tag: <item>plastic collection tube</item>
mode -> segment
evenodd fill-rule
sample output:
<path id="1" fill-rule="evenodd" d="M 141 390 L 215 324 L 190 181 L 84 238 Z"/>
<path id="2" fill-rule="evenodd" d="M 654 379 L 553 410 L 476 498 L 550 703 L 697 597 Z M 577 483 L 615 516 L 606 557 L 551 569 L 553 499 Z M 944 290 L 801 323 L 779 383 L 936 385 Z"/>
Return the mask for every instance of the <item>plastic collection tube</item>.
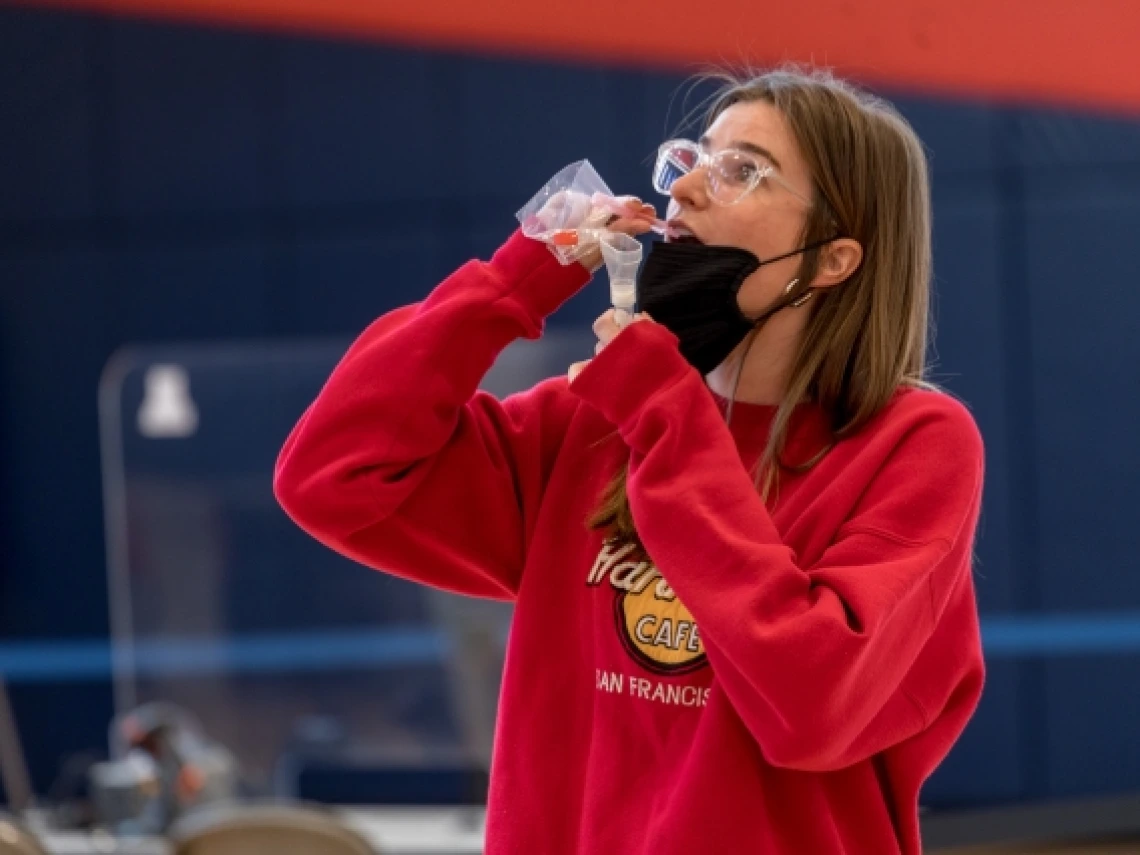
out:
<path id="1" fill-rule="evenodd" d="M 642 246 L 634 237 L 618 232 L 607 232 L 601 238 L 600 245 L 610 284 L 610 292 L 611 304 L 615 310 L 615 319 L 620 326 L 632 319 L 636 308 L 636 277 L 643 253 Z"/>

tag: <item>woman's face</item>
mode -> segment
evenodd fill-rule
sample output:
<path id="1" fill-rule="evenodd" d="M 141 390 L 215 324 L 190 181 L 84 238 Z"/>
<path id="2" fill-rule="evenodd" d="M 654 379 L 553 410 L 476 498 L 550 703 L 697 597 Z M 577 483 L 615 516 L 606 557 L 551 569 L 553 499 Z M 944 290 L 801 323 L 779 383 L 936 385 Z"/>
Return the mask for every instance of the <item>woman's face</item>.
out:
<path id="1" fill-rule="evenodd" d="M 696 169 L 674 182 L 666 219 L 683 225 L 705 244 L 739 247 L 750 251 L 762 260 L 799 249 L 809 207 L 804 198 L 812 198 L 812 180 L 783 115 L 768 102 L 760 101 L 733 105 L 720 114 L 702 139 L 707 151 L 713 154 L 730 147 L 758 154 L 772 165 L 782 182 L 768 178 L 733 205 L 720 204 L 710 199 L 705 168 Z M 742 311 L 749 317 L 758 315 L 781 298 L 789 282 L 795 277 L 803 256 L 797 255 L 762 266 L 745 280 L 737 297 Z"/>

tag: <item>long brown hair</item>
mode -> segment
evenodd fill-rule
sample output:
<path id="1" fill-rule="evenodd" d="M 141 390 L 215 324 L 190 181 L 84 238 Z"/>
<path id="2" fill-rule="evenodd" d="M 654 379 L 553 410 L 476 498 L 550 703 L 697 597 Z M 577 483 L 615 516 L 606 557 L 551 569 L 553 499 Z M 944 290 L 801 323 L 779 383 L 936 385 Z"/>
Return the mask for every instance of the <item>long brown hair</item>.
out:
<path id="1" fill-rule="evenodd" d="M 743 75 L 727 71 L 701 77 L 721 83 L 704 116 L 705 129 L 733 104 L 766 101 L 783 114 L 813 177 L 813 201 L 801 238 L 804 245 L 841 235 L 857 240 L 864 248 L 863 262 L 845 283 L 816 293 L 806 309 L 811 312 L 782 398 L 755 473 L 757 486 L 766 502 L 778 488 L 779 470 L 807 471 L 841 439 L 856 432 L 886 405 L 901 385 L 930 386 L 925 381 L 931 274 L 931 217 L 928 173 L 924 150 L 914 131 L 891 105 L 823 71 L 787 66 L 765 73 Z M 829 416 L 832 442 L 809 461 L 789 463 L 782 459 L 795 403 L 807 400 L 821 407 Z M 587 524 L 613 538 L 639 543 L 627 492 L 628 465 L 623 465 Z M 801 283 L 810 283 L 816 272 L 820 250 L 806 252 L 798 275 Z"/>

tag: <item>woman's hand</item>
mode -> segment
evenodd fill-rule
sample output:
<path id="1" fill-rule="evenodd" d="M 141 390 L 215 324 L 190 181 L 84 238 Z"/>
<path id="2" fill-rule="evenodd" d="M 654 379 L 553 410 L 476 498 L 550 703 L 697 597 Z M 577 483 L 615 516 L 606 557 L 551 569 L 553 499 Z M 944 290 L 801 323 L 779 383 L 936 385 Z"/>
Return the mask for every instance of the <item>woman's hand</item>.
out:
<path id="1" fill-rule="evenodd" d="M 631 317 L 624 311 L 611 308 L 597 318 L 592 327 L 593 331 L 598 339 L 595 348 L 595 356 L 601 352 L 605 347 L 619 335 L 621 331 L 632 323 L 643 322 L 654 322 L 646 313 L 639 313 Z M 587 360 L 574 363 L 568 368 L 568 382 L 573 382 L 580 373 L 589 365 L 591 360 Z"/>
<path id="2" fill-rule="evenodd" d="M 639 198 L 628 197 L 617 197 L 616 201 L 624 207 L 624 213 L 612 215 L 605 224 L 605 228 L 635 237 L 647 233 L 653 224 L 656 214 L 654 206 L 644 203 Z M 603 260 L 600 246 L 590 247 L 590 250 L 577 261 L 592 273 L 602 266 Z"/>

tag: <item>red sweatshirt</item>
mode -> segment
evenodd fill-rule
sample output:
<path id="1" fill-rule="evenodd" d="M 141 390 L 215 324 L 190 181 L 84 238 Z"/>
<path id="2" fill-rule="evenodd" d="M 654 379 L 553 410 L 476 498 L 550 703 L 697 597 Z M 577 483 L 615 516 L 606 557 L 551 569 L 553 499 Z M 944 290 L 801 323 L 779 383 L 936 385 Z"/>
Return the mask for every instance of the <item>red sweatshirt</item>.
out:
<path id="1" fill-rule="evenodd" d="M 476 388 L 498 354 L 516 337 L 539 337 L 544 319 L 588 281 L 580 266 L 561 267 L 544 246 L 516 234 L 486 263 L 470 261 L 421 302 L 376 320 L 354 344 L 292 433 L 279 458 L 275 484 L 278 499 L 298 524 L 328 546 L 366 565 L 452 591 L 515 601 L 501 697 L 488 808 L 488 853 L 624 855 L 722 853 L 882 855 L 919 852 L 919 787 L 950 749 L 980 699 L 983 665 L 970 561 L 982 485 L 983 443 L 968 410 L 946 394 L 903 390 L 861 432 L 840 442 L 807 475 L 783 475 L 778 496 L 765 506 L 749 472 L 760 453 L 775 408 L 738 404 L 727 427 L 720 402 L 680 355 L 674 335 L 659 325 L 639 322 L 622 332 L 571 385 L 558 378 L 500 402 Z M 650 561 L 585 527 L 603 489 L 626 459 L 630 462 L 629 500 Z M 806 460 L 825 438 L 823 413 L 805 404 L 795 414 L 787 457 Z"/>

